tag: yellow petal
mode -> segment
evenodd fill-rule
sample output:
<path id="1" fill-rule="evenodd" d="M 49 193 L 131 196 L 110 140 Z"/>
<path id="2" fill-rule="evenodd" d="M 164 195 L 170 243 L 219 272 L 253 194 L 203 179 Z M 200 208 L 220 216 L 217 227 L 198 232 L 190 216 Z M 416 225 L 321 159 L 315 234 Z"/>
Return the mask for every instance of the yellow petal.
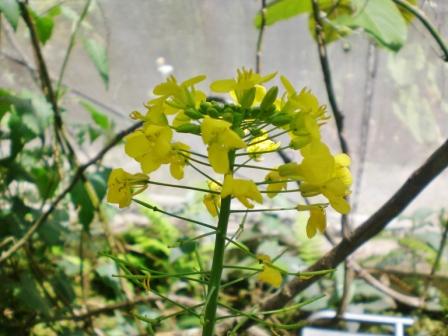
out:
<path id="1" fill-rule="evenodd" d="M 220 198 L 212 194 L 208 194 L 203 196 L 203 202 L 206 207 L 206 208 L 212 217 L 216 217 L 218 214 L 218 210 L 217 210 L 220 205 Z"/>
<path id="2" fill-rule="evenodd" d="M 231 124 L 227 121 L 215 119 L 208 116 L 205 116 L 203 121 L 201 125 L 201 132 L 202 138 L 205 144 L 208 144 L 216 140 L 219 135 L 223 133 L 231 127 Z"/>
<path id="3" fill-rule="evenodd" d="M 344 198 L 340 197 L 335 197 L 330 199 L 329 200 L 331 205 L 335 210 L 341 214 L 347 214 L 350 212 L 351 208 L 349 204 Z"/>
<path id="4" fill-rule="evenodd" d="M 296 163 L 289 163 L 281 165 L 278 168 L 278 172 L 281 177 L 292 177 L 301 176 L 303 173 L 300 166 Z"/>
<path id="5" fill-rule="evenodd" d="M 325 209 L 321 207 L 317 206 L 315 206 L 310 209 L 310 216 L 308 220 L 306 229 L 308 238 L 312 238 L 316 233 L 318 229 L 322 234 L 325 230 L 326 226 L 326 218 Z"/>
<path id="6" fill-rule="evenodd" d="M 210 88 L 212 91 L 222 93 L 228 92 L 232 90 L 233 90 L 236 85 L 236 83 L 234 79 L 226 79 L 222 80 L 218 80 L 211 83 Z"/>
<path id="7" fill-rule="evenodd" d="M 245 148 L 246 144 L 235 131 L 228 129 L 224 134 L 222 143 L 230 149 Z"/>
<path id="8" fill-rule="evenodd" d="M 184 81 L 181 85 L 181 86 L 185 87 L 189 87 L 194 85 L 206 79 L 206 76 L 204 75 L 199 75 L 197 76 L 196 76 Z"/>
<path id="9" fill-rule="evenodd" d="M 139 158 L 139 160 L 143 173 L 148 174 L 152 172 L 157 170 L 161 165 L 162 163 L 160 159 L 151 155 L 152 154 L 146 154 Z"/>
<path id="10" fill-rule="evenodd" d="M 334 156 L 334 157 L 336 164 L 337 164 L 343 167 L 349 167 L 351 163 L 351 159 L 347 154 L 343 153 L 339 154 Z"/>
<path id="11" fill-rule="evenodd" d="M 125 139 L 125 153 L 129 156 L 133 158 L 136 158 L 141 156 L 147 152 L 151 147 L 151 145 L 142 131 L 136 131 L 128 135 Z"/>
<path id="12" fill-rule="evenodd" d="M 282 83 L 285 88 L 285 89 L 289 95 L 294 95 L 296 92 L 293 86 L 286 77 L 282 76 L 281 75 L 280 79 Z"/>
<path id="13" fill-rule="evenodd" d="M 175 128 L 180 126 L 181 125 L 190 123 L 191 119 L 182 111 L 177 114 L 172 123 L 172 126 L 175 127 Z"/>
<path id="14" fill-rule="evenodd" d="M 211 144 L 208 148 L 208 155 L 209 161 L 214 171 L 219 174 L 226 174 L 229 170 L 229 166 L 228 149 L 219 145 L 220 144 Z"/>
<path id="15" fill-rule="evenodd" d="M 221 192 L 221 198 L 225 198 L 230 195 L 232 194 L 234 185 L 234 180 L 232 175 L 228 174 L 226 175 L 225 176 L 224 181 Z"/>
<path id="16" fill-rule="evenodd" d="M 272 72 L 274 73 L 271 73 L 261 78 L 259 82 L 260 84 L 263 83 L 267 82 L 273 79 L 277 74 L 277 72 Z"/>
<path id="17" fill-rule="evenodd" d="M 263 271 L 258 274 L 258 280 L 266 283 L 276 288 L 280 287 L 282 282 L 282 276 L 279 270 L 269 265 L 271 261 L 270 257 L 265 255 L 257 255 L 257 259 L 261 262 L 263 263 Z"/>
<path id="18" fill-rule="evenodd" d="M 170 173 L 172 177 L 178 180 L 179 180 L 183 179 L 184 175 L 184 166 L 180 164 L 172 163 L 171 162 L 170 169 Z"/>
<path id="19" fill-rule="evenodd" d="M 266 88 L 263 86 L 259 85 L 255 85 L 256 91 L 254 100 L 253 105 L 259 105 L 263 99 L 266 93 Z"/>

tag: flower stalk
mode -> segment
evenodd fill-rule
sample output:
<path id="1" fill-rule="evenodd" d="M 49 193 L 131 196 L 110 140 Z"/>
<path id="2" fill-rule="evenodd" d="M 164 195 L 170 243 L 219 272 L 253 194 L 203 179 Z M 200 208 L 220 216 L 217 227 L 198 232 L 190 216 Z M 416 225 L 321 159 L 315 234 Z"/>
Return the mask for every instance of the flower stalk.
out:
<path id="1" fill-rule="evenodd" d="M 232 197 L 230 195 L 222 199 L 219 214 L 218 225 L 216 231 L 215 242 L 212 265 L 210 273 L 210 278 L 207 293 L 207 301 L 204 314 L 204 323 L 202 335 L 205 336 L 213 336 L 216 319 L 216 312 L 218 304 L 218 299 L 224 262 L 224 255 L 226 243 L 228 223 L 230 215 L 231 201 Z M 234 163 L 235 153 L 234 151 L 229 151 L 229 157 L 230 171 L 232 172 Z"/>

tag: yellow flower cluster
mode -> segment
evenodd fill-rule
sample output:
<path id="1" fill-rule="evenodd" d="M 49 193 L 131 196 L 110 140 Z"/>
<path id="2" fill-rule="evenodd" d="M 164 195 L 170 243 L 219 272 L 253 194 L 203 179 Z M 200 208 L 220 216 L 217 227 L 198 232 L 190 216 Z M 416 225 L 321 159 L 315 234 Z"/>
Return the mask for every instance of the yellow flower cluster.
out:
<path id="1" fill-rule="evenodd" d="M 141 173 L 132 175 L 118 168 L 112 171 L 109 181 L 108 201 L 123 207 L 130 205 L 132 196 L 144 189 L 149 181 L 148 175 L 168 164 L 172 178 L 183 180 L 185 167 L 199 164 L 209 170 L 207 177 L 210 193 L 206 193 L 203 199 L 205 207 L 212 216 L 219 216 L 221 200 L 228 197 L 236 198 L 247 208 L 254 208 L 254 203 L 263 204 L 263 192 L 271 199 L 281 192 L 288 192 L 288 183 L 300 183 L 300 193 L 305 197 L 323 196 L 336 211 L 345 214 L 351 209 L 345 197 L 349 194 L 352 181 L 349 169 L 350 159 L 346 154 L 333 155 L 321 138 L 320 127 L 329 119 L 325 108 L 309 90 L 303 89 L 298 93 L 285 77 L 279 77 L 285 92 L 279 96 L 279 89 L 276 85 L 268 88 L 264 85 L 275 77 L 276 73 L 263 76 L 245 68 L 238 70 L 236 78 L 219 80 L 211 83 L 210 88 L 212 92 L 229 94 L 231 102 L 226 103 L 216 100 L 208 100 L 205 93 L 195 88 L 206 76 L 197 76 L 180 83 L 172 76 L 162 83 L 156 86 L 153 92 L 156 97 L 146 104 L 147 111 L 145 115 L 133 111 L 131 118 L 142 120 L 144 126 L 125 137 L 125 153 L 140 164 Z M 267 168 L 268 172 L 263 182 L 237 177 L 240 169 L 243 177 L 246 169 L 257 169 L 257 166 L 246 164 L 252 160 L 257 164 L 264 157 L 281 149 L 289 148 L 300 153 L 302 159 L 297 162 Z M 310 215 L 307 227 L 307 235 L 312 238 L 318 231 L 323 232 L 326 226 L 325 203 L 296 209 L 309 211 Z M 206 152 L 194 149 L 182 142 L 175 141 L 175 134 L 183 133 L 201 138 Z M 281 142 L 288 139 L 282 148 Z"/>

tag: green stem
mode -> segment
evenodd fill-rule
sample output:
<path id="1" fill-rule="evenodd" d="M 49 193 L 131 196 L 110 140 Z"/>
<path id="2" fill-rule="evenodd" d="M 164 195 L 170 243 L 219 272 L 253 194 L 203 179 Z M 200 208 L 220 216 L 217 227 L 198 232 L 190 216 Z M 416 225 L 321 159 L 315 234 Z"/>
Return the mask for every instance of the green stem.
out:
<path id="1" fill-rule="evenodd" d="M 69 45 L 66 51 L 61 68 L 58 78 L 55 92 L 58 100 L 60 94 L 61 86 L 62 82 L 68 62 L 72 51 L 75 45 L 77 35 L 81 26 L 82 22 L 85 18 L 87 14 L 92 1 L 93 0 L 87 0 L 83 9 L 76 23 L 72 33 L 70 37 Z"/>
<path id="2" fill-rule="evenodd" d="M 151 184 L 162 186 L 170 187 L 175 188 L 185 189 L 189 190 L 193 190 L 208 193 L 215 194 L 219 194 L 221 193 L 212 190 L 201 188 L 192 187 L 188 186 L 172 184 L 170 184 L 148 180 L 146 183 Z"/>
<path id="3" fill-rule="evenodd" d="M 232 210 L 229 212 L 233 213 L 237 213 L 256 212 L 267 212 L 284 211 L 288 211 L 293 210 L 300 211 L 296 208 L 298 207 L 286 207 L 282 208 L 271 208 L 253 209 L 236 210 Z"/>
<path id="4" fill-rule="evenodd" d="M 290 146 L 285 146 L 283 147 L 269 150 L 253 152 L 249 152 L 239 153 L 235 155 L 237 156 L 253 156 L 257 155 L 273 153 L 278 151 L 281 150 L 285 150 L 290 148 Z M 251 146 L 250 144 L 249 147 Z"/>
<path id="5" fill-rule="evenodd" d="M 218 302 L 219 288 L 220 288 L 224 257 L 227 229 L 229 220 L 231 203 L 231 196 L 228 196 L 222 200 L 219 215 L 218 223 L 216 233 L 214 252 L 208 289 L 208 294 L 207 302 L 204 313 L 204 325 L 202 335 L 205 336 L 214 336 L 214 328 L 216 320 L 216 313 Z M 234 151 L 229 153 L 230 171 L 233 172 L 234 155 Z"/>
<path id="6" fill-rule="evenodd" d="M 426 17 L 424 13 L 418 8 L 414 6 L 406 1 L 400 0 L 393 0 L 396 4 L 402 7 L 407 11 L 411 13 L 416 16 L 425 27 L 428 31 L 433 37 L 443 52 L 444 56 L 443 55 L 443 60 L 448 63 L 448 46 L 441 36 L 440 34 L 430 21 Z"/>
<path id="7" fill-rule="evenodd" d="M 163 210 L 137 199 L 133 199 L 133 201 L 147 208 L 156 212 L 159 212 L 175 218 L 179 219 L 196 224 L 213 230 L 217 229 L 214 226 L 198 221 L 185 217 L 176 215 L 172 213 Z"/>

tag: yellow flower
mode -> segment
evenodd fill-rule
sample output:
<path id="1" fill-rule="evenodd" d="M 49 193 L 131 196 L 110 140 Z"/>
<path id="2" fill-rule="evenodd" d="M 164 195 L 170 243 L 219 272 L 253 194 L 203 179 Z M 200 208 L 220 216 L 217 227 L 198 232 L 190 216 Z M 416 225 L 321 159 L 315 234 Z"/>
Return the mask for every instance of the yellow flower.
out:
<path id="1" fill-rule="evenodd" d="M 280 176 L 293 177 L 302 181 L 300 190 L 303 196 L 308 197 L 315 196 L 321 194 L 325 196 L 329 201 L 332 207 L 341 214 L 347 214 L 350 210 L 350 206 L 345 198 L 350 192 L 350 187 L 352 183 L 352 179 L 351 174 L 348 168 L 350 164 L 350 158 L 345 154 L 332 156 L 327 146 L 320 142 L 312 143 L 301 150 L 304 160 L 299 164 L 291 163 L 283 165 L 279 167 Z"/>
<path id="2" fill-rule="evenodd" d="M 132 133 L 125 138 L 125 150 L 126 154 L 138 161 L 141 165 L 141 168 L 144 173 L 149 173 L 158 169 L 162 163 L 169 163 L 169 155 L 171 151 L 172 130 L 168 127 L 150 124 L 141 129 Z"/>
<path id="3" fill-rule="evenodd" d="M 257 257 L 258 261 L 263 264 L 263 271 L 258 274 L 258 280 L 267 283 L 276 288 L 280 287 L 280 286 L 282 282 L 282 276 L 279 270 L 271 266 L 271 259 L 268 255 L 259 254 Z"/>
<path id="4" fill-rule="evenodd" d="M 267 184 L 268 197 L 271 198 L 275 197 L 280 191 L 285 190 L 287 186 L 287 182 L 280 182 L 276 183 L 271 183 Z M 265 181 L 267 182 L 284 181 L 285 179 L 284 177 L 280 176 L 279 172 L 276 170 L 271 170 L 265 177 Z"/>
<path id="5" fill-rule="evenodd" d="M 264 77 L 257 73 L 252 70 L 247 70 L 244 68 L 237 70 L 237 75 L 236 79 L 230 79 L 218 80 L 214 82 L 210 85 L 211 90 L 215 92 L 222 93 L 230 93 L 230 94 L 234 100 L 241 103 L 241 100 L 246 92 L 254 87 L 256 90 L 254 103 L 260 103 L 263 98 L 266 91 L 263 86 L 259 85 L 269 81 L 275 77 L 277 73 L 272 73 Z"/>
<path id="6" fill-rule="evenodd" d="M 318 231 L 323 234 L 326 228 L 326 217 L 325 208 L 320 206 L 311 206 L 309 210 L 310 214 L 309 218 L 307 222 L 306 230 L 307 236 L 310 239 L 314 237 Z"/>
<path id="7" fill-rule="evenodd" d="M 221 203 L 221 199 L 219 195 L 212 193 L 207 193 L 209 194 L 205 194 L 203 198 L 203 202 L 206 207 L 206 208 L 212 217 L 216 217 L 218 214 L 218 210 L 220 207 Z M 208 182 L 208 186 L 211 191 L 221 192 L 221 187 L 217 184 L 213 182 L 209 181 Z"/>
<path id="8" fill-rule="evenodd" d="M 273 142 L 272 140 L 268 139 L 269 138 L 269 134 L 267 132 L 263 132 L 263 134 L 259 136 L 254 138 L 249 144 L 247 148 L 247 151 L 250 155 L 255 161 L 261 161 L 262 159 L 262 154 L 257 154 L 257 152 L 263 152 L 274 151 L 280 147 L 280 143 Z"/>
<path id="9" fill-rule="evenodd" d="M 172 143 L 172 150 L 169 157 L 170 169 L 171 176 L 176 179 L 181 180 L 184 176 L 184 167 L 188 162 L 188 158 L 191 154 L 187 152 L 191 149 L 190 146 L 180 142 Z"/>
<path id="10" fill-rule="evenodd" d="M 263 200 L 262 196 L 257 187 L 255 183 L 251 180 L 238 179 L 234 179 L 231 174 L 225 176 L 223 185 L 221 193 L 221 197 L 224 198 L 228 196 L 232 196 L 237 198 L 242 204 L 248 208 L 253 208 L 254 205 L 248 200 L 250 199 L 262 205 Z"/>
<path id="11" fill-rule="evenodd" d="M 246 146 L 245 142 L 241 139 L 237 133 L 230 129 L 231 125 L 229 122 L 222 120 L 214 119 L 208 116 L 205 116 L 201 128 L 203 142 L 208 145 L 208 157 L 211 165 L 215 172 L 222 174 L 226 174 L 229 170 L 229 163 L 228 152 L 234 149 L 247 147 Z"/>
<path id="12" fill-rule="evenodd" d="M 285 103 L 288 107 L 286 112 L 290 112 L 301 111 L 313 117 L 315 119 L 324 121 L 330 117 L 326 114 L 326 109 L 325 105 L 320 105 L 317 98 L 310 90 L 306 88 L 302 89 L 300 93 L 297 93 L 293 86 L 286 77 L 282 76 L 281 75 L 280 79 L 287 92 L 287 100 Z"/>
<path id="13" fill-rule="evenodd" d="M 280 101 L 279 107 L 283 113 L 287 113 L 293 117 L 290 123 L 291 146 L 296 149 L 302 148 L 313 141 L 320 141 L 320 125 L 330 117 L 326 113 L 326 107 L 323 105 L 319 105 L 318 99 L 310 90 L 304 89 L 298 94 L 286 77 L 281 76 L 281 81 L 287 92 L 286 100 Z"/>
<path id="14" fill-rule="evenodd" d="M 139 173 L 133 174 L 128 173 L 119 167 L 118 169 L 113 169 L 110 174 L 108 180 L 108 186 L 107 201 L 110 203 L 117 203 L 121 209 L 122 208 L 129 206 L 132 200 L 132 196 L 137 194 L 145 190 L 147 186 L 148 177 L 144 174 Z"/>
<path id="15" fill-rule="evenodd" d="M 201 101 L 205 101 L 206 97 L 205 93 L 194 88 L 194 85 L 206 79 L 206 76 L 200 75 L 191 78 L 179 84 L 174 76 L 169 76 L 165 82 L 156 86 L 153 91 L 154 94 L 162 97 L 166 104 L 174 108 L 174 113 L 179 112 L 177 111 L 189 107 L 198 107 Z"/>

